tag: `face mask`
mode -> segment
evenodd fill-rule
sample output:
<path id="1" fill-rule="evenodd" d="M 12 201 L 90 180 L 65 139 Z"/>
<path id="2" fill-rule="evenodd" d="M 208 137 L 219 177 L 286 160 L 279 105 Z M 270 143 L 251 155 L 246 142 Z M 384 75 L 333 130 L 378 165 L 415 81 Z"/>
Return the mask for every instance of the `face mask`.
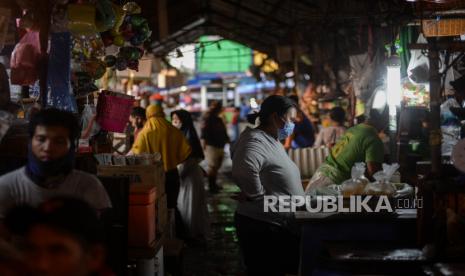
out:
<path id="1" fill-rule="evenodd" d="M 293 122 L 285 122 L 284 126 L 278 130 L 278 138 L 279 140 L 283 140 L 290 136 L 293 133 L 295 125 Z"/>
<path id="2" fill-rule="evenodd" d="M 29 144 L 28 153 L 28 159 L 26 169 L 29 175 L 33 181 L 37 184 L 44 182 L 48 178 L 53 177 L 59 175 L 67 175 L 73 169 L 75 153 L 74 151 L 74 147 L 71 147 L 69 151 L 65 156 L 55 160 L 46 161 L 42 161 L 36 158 L 33 154 Z"/>

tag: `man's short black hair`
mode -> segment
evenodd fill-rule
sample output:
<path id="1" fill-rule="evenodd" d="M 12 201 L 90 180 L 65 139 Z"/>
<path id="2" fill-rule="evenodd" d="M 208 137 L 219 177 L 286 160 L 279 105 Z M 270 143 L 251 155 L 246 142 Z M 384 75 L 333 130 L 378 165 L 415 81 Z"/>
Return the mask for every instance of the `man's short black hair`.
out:
<path id="1" fill-rule="evenodd" d="M 299 104 L 299 97 L 295 94 L 291 94 L 293 95 L 289 95 L 288 98 L 292 100 L 296 105 L 297 107 Z"/>
<path id="2" fill-rule="evenodd" d="M 345 120 L 345 112 L 343 108 L 341 107 L 335 107 L 330 110 L 330 117 L 332 120 L 341 124 L 344 124 Z"/>
<path id="3" fill-rule="evenodd" d="M 73 197 L 65 196 L 59 196 L 45 201 L 36 208 L 27 205 L 15 207 L 8 212 L 5 218 L 5 224 L 8 230 L 14 234 L 22 236 L 27 235 L 32 228 L 37 225 L 43 225 L 51 228 L 57 231 L 65 233 L 74 237 L 84 248 L 91 245 L 104 243 L 104 234 L 102 225 L 95 210 L 85 201 Z"/>
<path id="4" fill-rule="evenodd" d="M 33 116 L 30 121 L 29 126 L 29 135 L 31 139 L 33 137 L 37 126 L 56 127 L 62 127 L 69 130 L 69 135 L 70 141 L 75 141 L 80 137 L 80 133 L 81 129 L 77 119 L 71 112 L 61 110 L 54 108 L 48 108 L 40 111 Z"/>
<path id="5" fill-rule="evenodd" d="M 146 117 L 146 110 L 144 108 L 140 107 L 133 107 L 130 115 L 133 117 L 139 117 L 144 119 L 145 121 Z"/>

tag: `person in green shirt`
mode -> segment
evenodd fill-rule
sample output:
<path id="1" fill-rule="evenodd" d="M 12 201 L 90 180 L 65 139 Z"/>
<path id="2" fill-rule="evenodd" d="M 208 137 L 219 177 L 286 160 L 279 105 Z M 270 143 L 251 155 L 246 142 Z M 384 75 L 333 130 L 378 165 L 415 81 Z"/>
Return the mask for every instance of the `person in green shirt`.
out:
<path id="1" fill-rule="evenodd" d="M 384 158 L 384 150 L 383 143 L 377 134 L 388 126 L 388 117 L 382 112 L 372 109 L 368 115 L 368 119 L 363 123 L 357 125 L 347 130 L 345 134 L 340 137 L 330 152 L 324 163 L 319 167 L 309 182 L 307 187 L 307 191 L 333 184 L 340 184 L 351 177 L 351 169 L 354 164 L 360 162 L 365 162 L 367 165 L 367 176 L 371 179 L 373 174 L 381 169 Z"/>

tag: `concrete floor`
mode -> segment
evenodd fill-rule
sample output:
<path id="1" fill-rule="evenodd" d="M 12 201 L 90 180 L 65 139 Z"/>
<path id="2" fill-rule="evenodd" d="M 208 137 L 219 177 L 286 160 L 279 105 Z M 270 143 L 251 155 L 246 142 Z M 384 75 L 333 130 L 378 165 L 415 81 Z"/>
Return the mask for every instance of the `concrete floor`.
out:
<path id="1" fill-rule="evenodd" d="M 208 207 L 210 215 L 211 225 L 211 235 L 205 244 L 190 244 L 185 247 L 183 258 L 183 267 L 184 275 L 189 276 L 206 276 L 229 275 L 234 276 L 245 275 L 239 250 L 239 247 L 233 220 L 237 202 L 230 197 L 240 190 L 232 182 L 228 176 L 227 178 L 228 173 L 224 173 L 219 180 L 223 188 L 219 194 L 208 196 Z"/>

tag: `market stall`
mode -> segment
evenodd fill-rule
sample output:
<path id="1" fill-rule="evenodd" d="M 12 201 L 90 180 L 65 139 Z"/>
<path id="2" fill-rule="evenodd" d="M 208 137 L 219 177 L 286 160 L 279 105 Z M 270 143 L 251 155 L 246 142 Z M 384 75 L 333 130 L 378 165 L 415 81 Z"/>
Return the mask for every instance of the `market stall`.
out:
<path id="1" fill-rule="evenodd" d="M 152 274 L 163 275 L 163 246 L 165 241 L 175 237 L 166 203 L 164 170 L 159 157 L 134 155 L 127 157 L 114 154 L 113 139 L 114 134 L 124 134 L 135 99 L 124 91 L 119 92 L 104 90 L 115 71 L 138 70 L 140 61 L 146 58 L 146 43 L 152 34 L 147 20 L 142 14 L 141 8 L 135 1 L 121 4 L 111 1 L 44 1 L 39 5 L 34 1 L 0 4 L 0 52 L 3 57 L 0 69 L 1 80 L 0 125 L 0 175 L 23 166 L 27 160 L 30 140 L 28 130 L 29 119 L 39 110 L 52 107 L 72 112 L 80 120 L 81 132 L 79 141 L 75 140 L 75 168 L 98 175 L 110 198 L 113 207 L 102 215 L 108 237 L 107 244 L 109 248 L 108 261 L 111 268 L 116 275 L 147 275 Z M 11 36 L 19 38 L 11 42 Z"/>

